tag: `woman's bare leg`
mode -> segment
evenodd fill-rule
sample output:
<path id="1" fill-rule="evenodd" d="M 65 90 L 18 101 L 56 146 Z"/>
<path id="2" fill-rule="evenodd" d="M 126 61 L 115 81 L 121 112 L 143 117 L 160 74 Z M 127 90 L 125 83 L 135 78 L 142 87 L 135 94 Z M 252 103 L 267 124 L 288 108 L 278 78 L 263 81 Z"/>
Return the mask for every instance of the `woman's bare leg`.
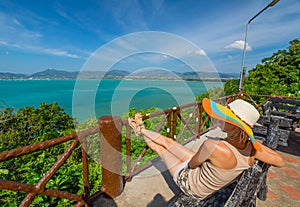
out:
<path id="1" fill-rule="evenodd" d="M 145 140 L 150 144 L 147 145 L 151 148 L 161 156 L 162 152 L 165 151 L 169 151 L 173 156 L 177 157 L 177 160 L 186 161 L 186 160 L 191 158 L 195 153 L 192 151 L 183 146 L 172 139 L 166 137 L 154 131 L 145 129 L 143 123 L 142 116 L 139 112 L 135 114 L 135 119 L 131 118 L 127 119 L 129 123 L 136 133 L 143 136 Z"/>
<path id="2" fill-rule="evenodd" d="M 145 138 L 146 142 L 149 147 L 160 156 L 160 157 L 163 161 L 167 167 L 167 168 L 172 176 L 174 175 L 174 172 L 177 166 L 181 164 L 182 164 L 183 161 L 173 154 L 167 150 L 167 149 L 160 145 L 152 141 L 146 137 Z"/>
<path id="3" fill-rule="evenodd" d="M 194 157 L 195 152 L 187 148 L 170 138 L 168 138 L 156 132 L 150 130 L 142 129 L 141 132 L 147 143 L 147 140 L 150 140 L 156 144 L 162 146 L 163 148 L 171 153 L 183 162 L 184 161 L 191 158 L 193 155 Z"/>

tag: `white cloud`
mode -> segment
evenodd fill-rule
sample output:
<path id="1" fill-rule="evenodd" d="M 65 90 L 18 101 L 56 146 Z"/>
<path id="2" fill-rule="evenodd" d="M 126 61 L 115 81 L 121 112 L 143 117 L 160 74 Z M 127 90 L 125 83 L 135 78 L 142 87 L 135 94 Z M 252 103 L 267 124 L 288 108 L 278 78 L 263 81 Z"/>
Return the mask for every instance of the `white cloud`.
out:
<path id="1" fill-rule="evenodd" d="M 19 44 L 11 43 L 10 43 L 6 41 L 0 41 L 0 45 L 10 47 L 18 48 L 22 48 Z"/>
<path id="2" fill-rule="evenodd" d="M 199 55 L 202 55 L 207 56 L 204 50 L 197 50 L 195 53 Z"/>
<path id="3" fill-rule="evenodd" d="M 75 54 L 72 54 L 66 51 L 58 49 L 41 49 L 41 53 L 42 51 L 43 53 L 57 56 L 61 56 L 73 58 L 81 58 L 81 57 Z"/>
<path id="4" fill-rule="evenodd" d="M 239 40 L 235 41 L 236 42 L 230 44 L 225 47 L 227 49 L 234 49 L 243 50 L 244 48 L 244 44 L 246 43 L 242 40 Z M 249 46 L 248 42 L 246 45 L 246 49 L 247 51 L 251 51 L 252 50 L 251 46 Z"/>
<path id="5" fill-rule="evenodd" d="M 32 30 L 25 27 L 16 17 L 9 14 L 4 13 L 0 11 L 0 31 L 2 31 L 0 35 L 0 38 L 3 39 L 10 40 L 16 42 L 19 40 L 24 40 L 31 41 L 31 42 L 42 37 L 42 34 L 37 31 Z"/>
<path id="6" fill-rule="evenodd" d="M 43 36 L 40 32 L 26 28 L 26 26 L 19 21 L 17 17 L 0 11 L 0 31 L 5 31 L 0 33 L 0 46 L 4 46 L 9 48 L 13 48 L 23 50 L 51 55 L 64 57 L 75 58 L 83 58 L 65 50 L 54 48 L 50 48 L 44 45 L 41 45 L 40 43 Z M 31 20 L 32 14 L 25 20 L 29 22 L 36 20 Z M 27 13 L 29 13 L 25 10 L 21 10 Z M 39 17 L 33 16 L 37 18 Z"/>
<path id="7" fill-rule="evenodd" d="M 5 46 L 9 44 L 5 41 L 0 41 L 0 45 L 4 45 Z"/>
<path id="8" fill-rule="evenodd" d="M 58 56 L 61 56 L 73 58 L 83 58 L 75 54 L 70 53 L 67 51 L 59 49 L 48 48 L 44 48 L 31 46 L 26 45 L 22 45 L 6 42 L 8 41 L 0 41 L 0 45 L 8 47 L 16 48 L 24 50 L 29 50 L 33 52 L 46 54 Z"/>

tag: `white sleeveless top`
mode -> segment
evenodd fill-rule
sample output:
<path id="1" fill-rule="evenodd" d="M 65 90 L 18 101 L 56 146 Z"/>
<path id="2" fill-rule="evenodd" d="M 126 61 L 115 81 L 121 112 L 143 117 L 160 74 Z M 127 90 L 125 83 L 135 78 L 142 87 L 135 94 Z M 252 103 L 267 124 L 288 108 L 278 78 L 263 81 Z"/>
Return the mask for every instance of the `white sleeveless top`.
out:
<path id="1" fill-rule="evenodd" d="M 251 144 L 249 141 L 245 149 L 241 150 L 237 149 L 229 143 L 225 141 L 221 141 L 232 151 L 236 158 L 237 162 L 236 166 L 232 169 L 221 169 L 215 166 L 208 161 L 204 162 L 200 167 L 194 169 L 190 169 L 189 174 L 189 183 L 192 191 L 196 194 L 202 199 L 208 196 L 222 188 L 231 183 L 246 169 L 251 167 L 248 162 L 251 155 Z"/>

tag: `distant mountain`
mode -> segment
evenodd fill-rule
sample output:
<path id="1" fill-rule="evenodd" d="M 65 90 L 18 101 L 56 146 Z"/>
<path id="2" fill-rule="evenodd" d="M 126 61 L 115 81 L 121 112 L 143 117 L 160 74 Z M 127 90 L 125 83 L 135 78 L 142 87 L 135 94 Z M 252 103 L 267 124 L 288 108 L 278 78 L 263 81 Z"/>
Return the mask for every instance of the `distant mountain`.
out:
<path id="1" fill-rule="evenodd" d="M 200 79 L 204 80 L 211 79 L 234 79 L 239 77 L 239 73 L 223 73 L 203 72 L 185 72 L 181 73 L 179 72 L 169 71 L 157 69 L 150 69 L 152 70 L 142 71 L 137 73 L 133 73 L 129 75 L 128 74 L 128 78 L 145 78 L 164 79 L 187 79 L 196 80 Z"/>
<path id="2" fill-rule="evenodd" d="M 98 79 L 105 78 L 114 79 L 118 79 L 126 77 L 129 73 L 128 71 L 118 70 L 114 70 L 110 71 L 106 71 L 108 72 L 102 71 L 82 71 L 79 73 L 78 74 L 77 79 Z"/>
<path id="3" fill-rule="evenodd" d="M 104 77 L 109 78 L 120 78 L 128 76 L 130 73 L 128 71 L 118 70 L 111 70 L 113 71 L 109 71 L 105 73 Z"/>
<path id="4" fill-rule="evenodd" d="M 130 72 L 122 70 L 114 70 L 106 72 L 104 71 L 91 71 L 71 72 L 60 70 L 52 69 L 48 69 L 43 71 L 28 75 L 27 74 L 7 73 L 0 73 L 0 80 L 13 79 L 31 79 L 35 80 L 44 79 L 99 79 L 103 78 L 114 79 L 119 79 L 123 78 L 132 79 L 179 79 L 197 80 L 200 79 L 204 80 L 219 79 L 235 79 L 239 77 L 239 73 L 223 73 L 201 72 L 185 72 L 181 73 L 177 72 L 153 69 L 147 71 L 137 72 L 130 73 Z"/>
<path id="5" fill-rule="evenodd" d="M 61 70 L 49 69 L 47 69 L 47 70 L 39 72 L 33 74 L 28 76 L 29 79 L 76 79 L 78 74 L 78 72 L 69 72 Z"/>
<path id="6" fill-rule="evenodd" d="M 69 72 L 61 70 L 49 69 L 43 71 L 28 75 L 29 74 L 11 73 L 0 73 L 0 80 L 17 79 L 76 79 L 78 74 L 78 72 Z"/>
<path id="7" fill-rule="evenodd" d="M 105 73 L 104 71 L 80 71 L 82 72 L 78 73 L 77 79 L 97 79 L 104 78 L 102 77 L 106 74 Z"/>
<path id="8" fill-rule="evenodd" d="M 222 73 L 204 72 L 184 72 L 186 73 L 181 73 L 179 74 L 182 78 L 187 79 L 219 79 L 219 78 L 224 79 L 232 79 L 240 77 L 238 73 Z"/>
<path id="9" fill-rule="evenodd" d="M 149 69 L 147 70 L 143 70 L 134 72 L 127 75 L 127 78 L 132 78 L 132 79 L 136 78 L 140 78 L 144 79 L 148 78 L 157 79 L 181 79 L 181 76 L 178 74 L 174 72 L 165 70 L 157 69 Z"/>
<path id="10" fill-rule="evenodd" d="M 28 76 L 26 74 L 10 73 L 0 73 L 0 80 L 3 79 L 3 80 L 10 79 L 27 79 Z"/>

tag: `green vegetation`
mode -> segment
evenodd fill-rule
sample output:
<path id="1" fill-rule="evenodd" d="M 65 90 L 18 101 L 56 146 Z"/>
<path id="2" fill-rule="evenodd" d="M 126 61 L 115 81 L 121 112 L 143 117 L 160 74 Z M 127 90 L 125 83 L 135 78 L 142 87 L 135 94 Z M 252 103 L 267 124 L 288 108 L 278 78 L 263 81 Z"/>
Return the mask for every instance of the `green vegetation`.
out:
<path id="1" fill-rule="evenodd" d="M 300 39 L 296 39 L 291 41 L 289 47 L 285 50 L 279 50 L 270 57 L 262 59 L 262 64 L 257 64 L 255 68 L 249 70 L 249 74 L 246 78 L 244 84 L 244 92 L 248 94 L 257 94 L 274 95 L 283 96 L 300 97 Z M 239 80 L 232 80 L 226 82 L 224 90 L 226 95 L 237 93 Z"/>
<path id="2" fill-rule="evenodd" d="M 133 132 L 133 130 L 131 130 L 131 152 L 130 150 L 131 156 L 132 164 L 136 161 L 139 156 L 144 148 L 146 147 L 146 143 L 144 141 L 143 137 L 139 136 L 136 136 Z M 162 117 L 156 117 L 151 119 L 151 123 L 149 120 L 145 120 L 145 127 L 148 129 L 156 129 L 158 124 Z M 143 158 L 139 164 L 140 165 L 144 164 L 153 159 L 157 155 L 151 150 L 147 150 L 147 151 Z M 125 164 L 126 152 L 126 137 L 122 135 L 122 145 L 123 161 Z M 138 112 L 135 108 L 131 108 L 129 112 L 122 117 L 122 119 L 126 119 L 129 117 L 134 117 L 135 113 Z M 138 111 L 143 115 L 144 115 L 156 112 L 159 109 L 154 108 L 150 108 L 148 109 Z M 160 133 L 165 134 L 166 130 L 164 130 Z M 125 130 L 124 128 L 122 134 L 125 135 Z M 125 170 L 125 167 L 123 167 L 123 170 Z"/>
<path id="3" fill-rule="evenodd" d="M 39 108 L 28 107 L 14 111 L 11 107 L 0 111 L 0 153 L 5 151 L 59 137 L 75 132 L 74 120 L 56 103 L 52 104 L 41 103 Z M 290 45 L 287 50 L 280 50 L 268 58 L 263 59 L 261 64 L 249 71 L 249 75 L 245 78 L 244 92 L 251 94 L 262 94 L 300 97 L 300 39 L 290 41 Z M 60 157 L 63 152 L 68 148 L 71 142 L 69 142 L 52 147 L 46 150 L 26 155 L 0 163 L 0 179 L 6 180 L 10 180 L 32 184 L 36 184 L 47 172 Z M 66 191 L 72 193 L 79 194 L 83 194 L 83 188 L 81 154 L 81 147 L 79 146 L 72 155 L 49 182 L 46 187 Z M 99 133 L 88 137 L 87 149 L 89 156 L 89 166 L 91 190 L 91 194 L 101 189 L 101 166 L 98 164 L 100 156 L 99 148 Z M 231 80 L 226 82 L 224 89 L 222 88 L 214 88 L 205 93 L 198 96 L 195 101 L 201 101 L 204 97 L 217 98 L 226 95 L 235 94 L 238 90 L 238 86 L 239 80 Z M 18 206 L 26 194 L 21 192 L 13 192 L 4 190 L 0 190 L 0 206 Z M 52 198 L 44 196 L 37 196 L 32 205 L 41 206 L 70 206 L 74 203 L 68 200 Z M 143 149 L 146 145 L 142 138 L 131 134 L 131 157 L 133 162 L 137 159 Z M 145 121 L 145 124 L 148 129 L 156 129 L 163 117 L 162 115 Z M 97 126 L 97 120 L 89 120 L 75 127 L 78 130 L 83 130 Z M 140 164 L 144 163 L 157 155 L 148 149 Z M 133 108 L 121 118 L 133 117 L 137 110 Z M 126 143 L 125 131 L 123 131 L 122 143 L 123 145 L 122 153 L 125 155 L 126 151 L 125 141 Z M 158 111 L 154 107 L 140 112 L 144 115 Z M 182 110 L 181 115 L 187 120 L 191 113 L 190 110 Z M 163 126 L 161 133 L 166 135 L 167 131 L 167 127 Z M 179 132 L 181 123 L 178 121 L 177 133 Z M 124 161 L 123 174 L 126 170 L 125 165 L 125 157 L 123 156 Z M 190 136 L 189 131 L 183 139 Z M 205 118 L 204 113 L 202 122 Z"/>
<path id="4" fill-rule="evenodd" d="M 39 108 L 28 107 L 17 110 L 19 111 L 15 111 L 11 108 L 8 108 L 2 111 L 0 115 L 0 139 L 1 141 L 0 152 L 26 145 L 28 145 L 58 137 L 74 132 L 74 121 L 69 115 L 65 113 L 63 108 L 59 107 L 57 103 L 53 104 L 49 104 L 41 103 Z"/>
<path id="5" fill-rule="evenodd" d="M 65 113 L 63 108 L 59 107 L 57 103 L 51 104 L 41 103 L 39 108 L 27 107 L 14 111 L 11 107 L 0 111 L 0 153 L 23 146 L 37 143 L 69 134 L 75 132 L 74 121 L 69 115 Z M 29 154 L 0 163 L 0 179 L 16 181 L 29 184 L 36 184 L 41 179 L 60 157 L 70 145 L 71 141 L 52 147 L 46 150 Z M 67 161 L 47 184 L 46 188 L 64 191 L 79 195 L 83 193 L 82 165 L 81 158 L 81 147 L 78 146 Z M 99 144 L 100 137 L 99 133 L 87 137 L 87 150 L 89 157 L 89 175 L 91 194 L 100 190 L 102 185 L 100 158 L 100 148 Z M 4 190 L 0 190 L 0 206 L 18 206 L 25 197 L 27 193 L 19 192 L 15 192 Z M 39 195 L 34 200 L 32 205 L 43 206 L 72 206 L 73 202 L 66 199 L 58 199 Z M 132 164 L 136 161 L 142 150 L 146 145 L 142 138 L 132 134 L 131 145 L 131 152 Z M 81 131 L 98 125 L 98 120 L 92 119 L 77 125 L 76 130 Z M 122 136 L 122 147 L 123 159 L 123 172 L 125 175 L 126 169 L 126 144 L 126 137 Z M 149 149 L 140 163 L 140 165 L 152 159 L 157 155 Z M 146 121 L 146 125 L 150 128 L 158 123 L 159 117 L 151 121 L 153 122 Z M 123 119 L 136 114 L 136 109 L 131 109 L 129 113 L 124 115 Z M 151 108 L 146 110 L 142 110 L 142 114 L 152 113 L 158 109 Z M 125 135 L 125 130 L 122 134 Z"/>
<path id="6" fill-rule="evenodd" d="M 50 104 L 41 103 L 39 108 L 28 107 L 15 111 L 10 108 L 0 111 L 0 153 L 6 151 L 23 146 L 32 144 L 63 136 L 70 133 L 75 132 L 74 127 L 74 121 L 69 115 L 64 112 L 63 108 L 59 107 L 57 103 Z M 70 145 L 71 141 L 52 147 L 46 150 L 33 153 L 9 160 L 4 162 L 0 162 L 0 179 L 16 181 L 31 184 L 36 184 L 47 172 L 60 157 Z M 79 146 L 72 154 L 72 155 L 47 184 L 46 188 L 61 190 L 76 194 L 83 194 L 83 188 L 81 154 L 81 147 Z M 0 190 L 0 206 L 18 206 L 26 195 L 25 193 Z M 101 187 L 101 167 L 90 158 L 89 162 L 91 186 L 91 193 L 98 191 Z M 60 199 L 43 196 L 37 196 L 32 204 L 39 206 L 72 206 L 73 202 L 65 199 Z M 79 126 L 82 128 L 89 128 L 88 122 Z"/>

